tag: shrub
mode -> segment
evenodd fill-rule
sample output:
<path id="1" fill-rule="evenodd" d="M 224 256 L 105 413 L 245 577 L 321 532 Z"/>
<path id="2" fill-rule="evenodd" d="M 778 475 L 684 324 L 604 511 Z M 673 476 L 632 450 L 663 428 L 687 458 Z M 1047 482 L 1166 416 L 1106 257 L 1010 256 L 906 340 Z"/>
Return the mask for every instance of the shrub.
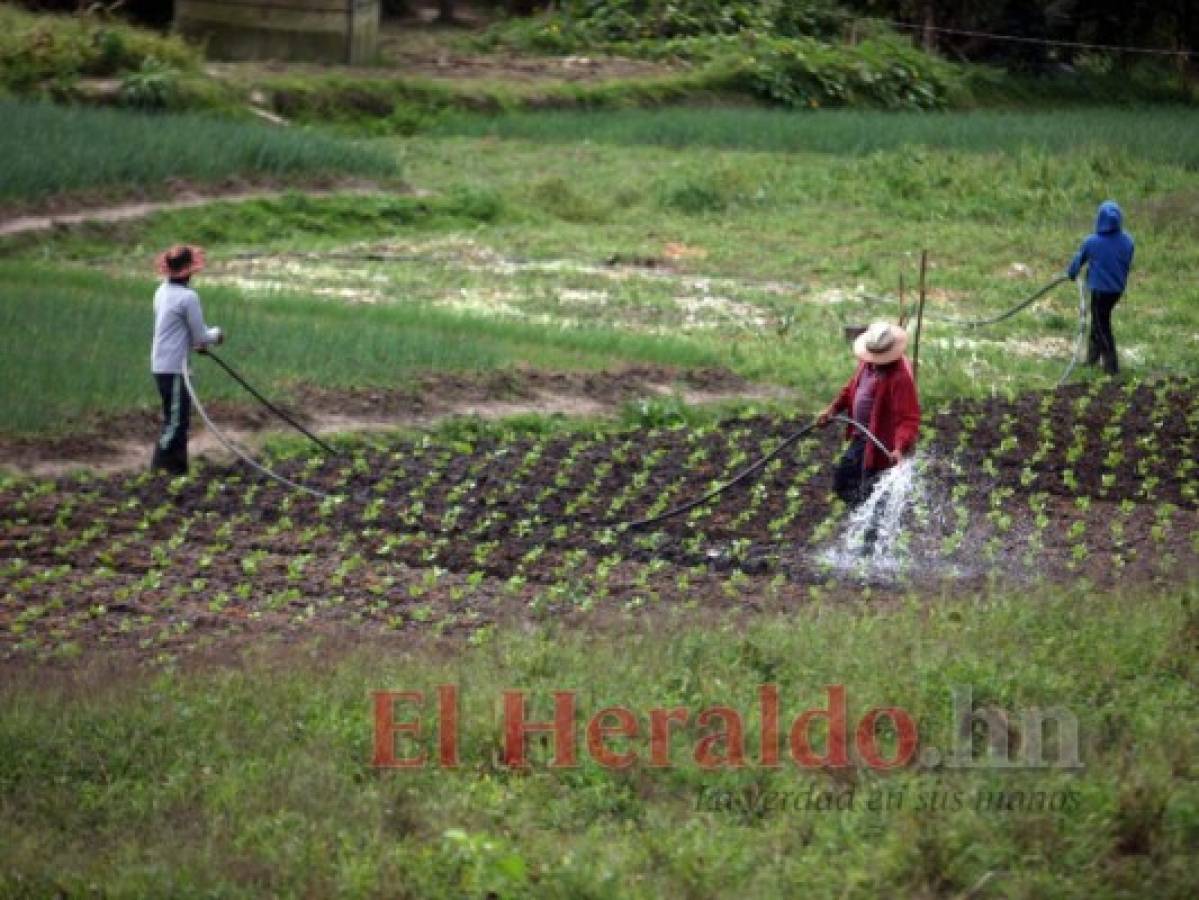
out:
<path id="1" fill-rule="evenodd" d="M 142 109 L 164 109 L 173 106 L 179 95 L 179 73 L 154 57 L 146 57 L 137 71 L 126 75 L 122 81 L 121 98 L 124 104 Z"/>
<path id="2" fill-rule="evenodd" d="M 807 35 L 829 38 L 839 31 L 843 15 L 836 3 L 828 0 L 740 0 L 736 3 L 719 0 L 674 0 L 668 3 L 649 0 L 573 0 L 564 4 L 563 18 L 596 41 L 632 41 L 755 31 L 785 35 Z"/>
<path id="3" fill-rule="evenodd" d="M 944 107 L 956 80 L 953 67 L 917 50 L 904 40 L 896 38 L 875 38 L 853 47 L 833 46 L 802 38 L 763 40 L 739 60 L 734 79 L 755 96 L 788 106 L 798 107 L 843 106 L 873 106 L 892 109 L 905 108 L 926 109 Z"/>
<path id="4" fill-rule="evenodd" d="M 455 213 L 465 218 L 480 222 L 494 222 L 502 216 L 505 210 L 505 205 L 502 195 L 487 188 L 462 186 L 453 191 L 451 195 L 451 207 Z"/>
<path id="5" fill-rule="evenodd" d="M 531 189 L 531 198 L 538 207 L 563 221 L 576 222 L 595 222 L 604 220 L 606 212 L 601 206 L 572 187 L 568 181 L 559 176 L 552 176 L 535 182 Z"/>
<path id="6" fill-rule="evenodd" d="M 661 203 L 664 207 L 693 215 L 722 212 L 729 206 L 729 198 L 719 186 L 708 181 L 694 178 L 686 178 L 661 186 L 660 191 Z"/>
<path id="7" fill-rule="evenodd" d="M 541 53 L 568 53 L 586 47 L 609 45 L 639 45 L 648 53 L 664 42 L 736 35 L 743 33 L 770 34 L 789 37 L 806 36 L 832 40 L 843 27 L 844 14 L 833 0 L 773 0 L 727 3 L 714 0 L 683 0 L 667 3 L 650 0 L 618 0 L 612 3 L 595 0 L 569 0 L 554 14 L 529 19 L 517 18 L 502 23 L 475 40 L 484 47 L 505 46 Z"/>
<path id="8" fill-rule="evenodd" d="M 710 88 L 730 90 L 789 107 L 853 106 L 926 109 L 944 107 L 963 84 L 962 68 L 920 51 L 904 38 L 877 22 L 864 29 L 866 39 L 853 46 L 836 42 L 844 16 L 834 4 L 817 0 L 807 2 L 719 3 L 697 0 L 665 4 L 636 0 L 609 3 L 575 0 L 560 14 L 502 24 L 482 39 L 489 47 L 501 44 L 539 52 L 564 53 L 589 48 L 649 59 L 683 61 L 702 68 Z"/>
<path id="9" fill-rule="evenodd" d="M 193 71 L 200 69 L 201 55 L 177 38 L 160 36 L 150 31 L 122 24 L 98 15 L 36 15 L 5 6 L 0 8 L 0 85 L 17 94 L 37 93 L 60 88 L 83 76 L 108 77 L 137 73 L 152 59 L 162 69 Z"/>

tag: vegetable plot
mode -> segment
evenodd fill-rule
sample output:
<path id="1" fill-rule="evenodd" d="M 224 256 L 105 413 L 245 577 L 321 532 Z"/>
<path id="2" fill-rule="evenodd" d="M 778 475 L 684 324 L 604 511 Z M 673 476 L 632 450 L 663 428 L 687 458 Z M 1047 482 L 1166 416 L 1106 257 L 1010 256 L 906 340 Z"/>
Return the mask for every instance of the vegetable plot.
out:
<path id="1" fill-rule="evenodd" d="M 481 640 L 494 625 L 530 617 L 676 606 L 757 608 L 806 602 L 815 595 L 858 595 L 864 582 L 831 572 L 818 558 L 844 525 L 845 510 L 829 493 L 829 469 L 841 445 L 840 429 L 830 428 L 798 443 L 724 497 L 640 533 L 610 523 L 656 514 L 721 484 L 800 425 L 794 420 L 755 415 L 719 423 L 522 436 L 493 431 L 441 439 L 425 436 L 357 450 L 339 459 L 297 456 L 274 461 L 287 478 L 353 498 L 337 502 L 291 493 L 239 467 L 204 466 L 176 482 L 149 476 L 9 482 L 0 492 L 5 514 L 0 542 L 0 656 L 21 658 L 70 655 L 107 645 L 155 655 L 240 635 L 343 629 L 374 635 L 419 629 L 468 632 Z M 1114 385 L 1105 382 L 1019 397 L 952 404 L 927 420 L 923 445 L 925 495 L 909 512 L 905 549 L 913 559 L 900 582 L 875 579 L 872 595 L 952 585 L 958 597 L 998 580 L 1075 579 L 1106 583 L 1128 578 L 1181 580 L 1194 576 L 1199 555 L 1196 468 L 1199 404 L 1190 381 Z"/>

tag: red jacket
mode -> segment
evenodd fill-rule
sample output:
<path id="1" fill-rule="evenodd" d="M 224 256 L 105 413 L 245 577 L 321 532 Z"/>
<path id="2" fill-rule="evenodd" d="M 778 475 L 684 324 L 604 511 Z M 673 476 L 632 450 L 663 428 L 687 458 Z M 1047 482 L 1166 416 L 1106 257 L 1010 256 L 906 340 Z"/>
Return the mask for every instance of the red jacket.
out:
<path id="1" fill-rule="evenodd" d="M 910 362 L 904 356 L 898 364 L 883 370 L 869 423 L 864 423 L 891 451 L 906 455 L 914 446 L 918 437 L 921 415 L 919 401 Z M 860 362 L 857 370 L 832 404 L 832 412 L 851 414 L 860 376 L 867 363 Z M 870 470 L 883 470 L 895 464 L 872 443 L 867 439 L 863 467 Z M 847 425 L 847 437 L 851 438 L 860 434 L 855 428 Z"/>

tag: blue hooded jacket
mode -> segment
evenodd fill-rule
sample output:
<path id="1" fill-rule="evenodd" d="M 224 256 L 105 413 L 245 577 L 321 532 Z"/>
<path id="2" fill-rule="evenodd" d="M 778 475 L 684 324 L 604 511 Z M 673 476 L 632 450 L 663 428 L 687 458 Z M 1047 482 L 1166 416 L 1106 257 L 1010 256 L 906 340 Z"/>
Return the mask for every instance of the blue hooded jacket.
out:
<path id="1" fill-rule="evenodd" d="M 1098 209 L 1095 232 L 1084 240 L 1079 251 L 1074 257 L 1067 271 L 1069 278 L 1075 279 L 1084 263 L 1088 265 L 1087 287 L 1094 291 L 1123 294 L 1134 255 L 1134 242 L 1131 236 L 1122 230 L 1122 212 L 1117 203 L 1109 200 L 1101 203 Z"/>

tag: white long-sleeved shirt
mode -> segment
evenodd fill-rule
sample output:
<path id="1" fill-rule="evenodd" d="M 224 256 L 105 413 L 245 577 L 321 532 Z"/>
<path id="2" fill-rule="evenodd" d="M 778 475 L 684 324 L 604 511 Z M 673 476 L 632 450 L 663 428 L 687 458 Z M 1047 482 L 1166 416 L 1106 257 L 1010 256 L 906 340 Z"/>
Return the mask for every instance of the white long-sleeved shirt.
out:
<path id="1" fill-rule="evenodd" d="M 183 363 L 192 347 L 205 346 L 214 342 L 216 334 L 205 325 L 198 295 L 195 291 L 185 286 L 164 281 L 157 290 L 154 297 L 155 324 L 151 356 L 151 366 L 153 374 L 180 374 L 183 370 Z"/>

